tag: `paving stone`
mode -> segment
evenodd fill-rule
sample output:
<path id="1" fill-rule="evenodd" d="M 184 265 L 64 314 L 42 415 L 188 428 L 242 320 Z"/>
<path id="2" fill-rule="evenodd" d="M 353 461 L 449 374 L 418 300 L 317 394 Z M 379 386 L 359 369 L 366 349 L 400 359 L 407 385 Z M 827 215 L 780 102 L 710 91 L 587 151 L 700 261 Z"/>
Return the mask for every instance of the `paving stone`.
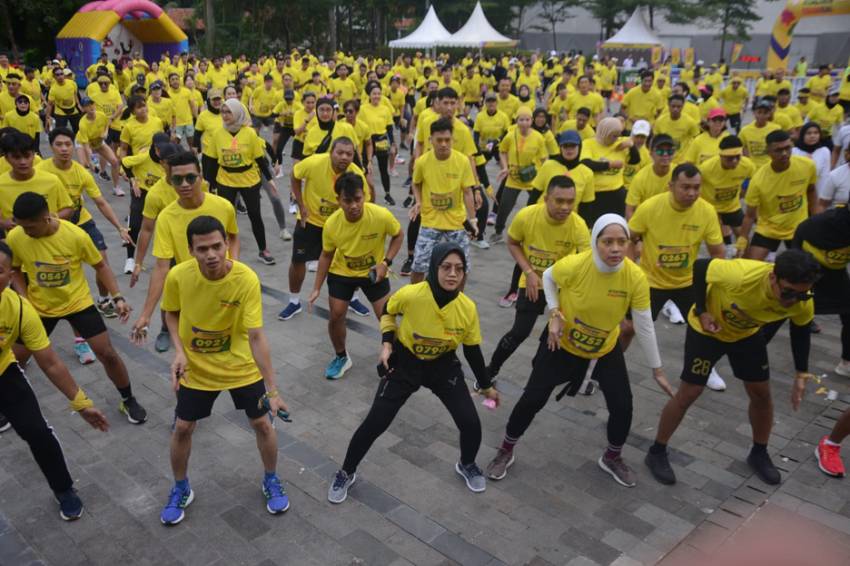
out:
<path id="1" fill-rule="evenodd" d="M 446 532 L 444 528 L 420 513 L 405 505 L 401 505 L 387 514 L 387 518 L 412 535 L 426 543 L 430 543 L 440 535 Z"/>
<path id="2" fill-rule="evenodd" d="M 250 541 L 260 536 L 269 531 L 269 527 L 259 520 L 256 516 L 243 506 L 238 505 L 222 513 L 221 516 L 230 527 L 245 539 Z"/>
<path id="3" fill-rule="evenodd" d="M 366 564 L 379 566 L 392 564 L 398 557 L 396 553 L 374 537 L 365 531 L 358 529 L 340 539 L 341 544 Z"/>
<path id="4" fill-rule="evenodd" d="M 495 558 L 488 553 L 464 540 L 464 539 L 454 533 L 446 532 L 436 537 L 432 542 L 432 546 L 437 550 L 449 558 L 465 566 L 485 566 L 491 562 Z"/>

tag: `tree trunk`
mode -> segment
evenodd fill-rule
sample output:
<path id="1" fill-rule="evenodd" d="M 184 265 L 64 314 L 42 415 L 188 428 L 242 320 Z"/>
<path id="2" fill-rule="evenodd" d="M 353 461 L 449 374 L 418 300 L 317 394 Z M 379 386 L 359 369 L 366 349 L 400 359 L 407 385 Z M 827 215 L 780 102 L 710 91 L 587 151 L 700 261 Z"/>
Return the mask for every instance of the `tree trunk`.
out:
<path id="1" fill-rule="evenodd" d="M 337 19 L 336 4 L 328 10 L 328 31 L 329 35 L 326 49 L 326 53 L 329 57 L 336 51 L 337 45 Z"/>
<path id="2" fill-rule="evenodd" d="M 349 53 L 353 53 L 353 6 L 349 4 L 348 9 L 348 49 Z"/>
<path id="3" fill-rule="evenodd" d="M 9 9 L 6 0 L 0 0 L 0 17 L 3 17 L 5 30 L 9 44 L 12 50 L 14 61 L 20 61 L 20 52 L 14 36 L 14 32 Z"/>
<path id="4" fill-rule="evenodd" d="M 654 7 L 652 3 L 650 3 L 648 7 L 649 15 L 649 23 L 650 29 L 654 29 Z"/>
<path id="5" fill-rule="evenodd" d="M 724 58 L 726 40 L 728 31 L 730 14 L 730 10 L 728 6 L 724 8 L 724 14 L 722 30 L 720 52 L 720 58 Z"/>
<path id="6" fill-rule="evenodd" d="M 214 0 L 205 0 L 204 4 L 205 8 L 204 18 L 205 32 L 205 50 L 207 55 L 212 55 L 214 51 L 216 27 L 214 8 Z"/>
<path id="7" fill-rule="evenodd" d="M 557 51 L 556 27 L 556 22 L 551 22 L 551 23 L 553 47 L 551 48 L 555 51 Z"/>

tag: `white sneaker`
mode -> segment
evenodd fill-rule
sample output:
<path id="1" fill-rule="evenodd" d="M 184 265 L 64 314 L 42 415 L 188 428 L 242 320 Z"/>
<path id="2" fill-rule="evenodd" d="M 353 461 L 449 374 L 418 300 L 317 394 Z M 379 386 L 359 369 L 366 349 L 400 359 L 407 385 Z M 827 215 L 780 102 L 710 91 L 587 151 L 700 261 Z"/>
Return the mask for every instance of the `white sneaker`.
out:
<path id="1" fill-rule="evenodd" d="M 293 238 L 292 237 L 291 233 L 285 228 L 280 231 L 280 238 L 284 241 L 289 241 Z"/>
<path id="2" fill-rule="evenodd" d="M 135 268 L 135 262 L 134 258 L 128 258 L 125 262 L 124 269 L 124 273 L 127 274 L 131 274 L 134 272 Z"/>
<path id="3" fill-rule="evenodd" d="M 711 390 L 720 392 L 726 390 L 726 384 L 722 377 L 718 374 L 715 368 L 712 368 L 709 376 L 706 385 Z"/>
<path id="4" fill-rule="evenodd" d="M 489 243 L 485 240 L 474 240 L 469 243 L 474 246 L 480 249 L 488 249 L 491 247 Z"/>
<path id="5" fill-rule="evenodd" d="M 835 373 L 841 376 L 846 377 L 850 377 L 850 361 L 846 361 L 842 359 L 839 363 L 834 369 Z"/>
<path id="6" fill-rule="evenodd" d="M 684 324 L 685 320 L 681 312 L 678 308 L 675 303 L 671 301 L 667 301 L 665 305 L 666 310 L 665 314 L 669 320 L 673 324 Z"/>
<path id="7" fill-rule="evenodd" d="M 292 202 L 291 202 L 289 206 L 289 213 L 292 214 L 296 214 L 297 210 L 297 206 L 296 203 Z"/>
<path id="8" fill-rule="evenodd" d="M 114 187 L 112 191 L 115 196 L 122 197 L 126 195 L 125 191 L 119 187 Z"/>
<path id="9" fill-rule="evenodd" d="M 306 264 L 307 270 L 310 272 L 315 272 L 317 271 L 318 261 L 307 261 Z"/>

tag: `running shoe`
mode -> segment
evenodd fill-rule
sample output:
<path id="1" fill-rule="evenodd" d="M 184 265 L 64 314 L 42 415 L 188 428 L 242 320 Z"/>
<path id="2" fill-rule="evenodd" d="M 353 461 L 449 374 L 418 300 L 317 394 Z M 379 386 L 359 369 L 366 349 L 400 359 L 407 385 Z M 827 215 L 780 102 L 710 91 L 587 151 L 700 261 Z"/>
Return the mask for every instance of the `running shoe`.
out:
<path id="1" fill-rule="evenodd" d="M 607 450 L 598 460 L 598 464 L 601 469 L 611 475 L 617 483 L 625 487 L 634 487 L 636 484 L 636 479 L 634 471 L 627 465 L 619 454 L 615 457 L 607 457 Z"/>
<path id="2" fill-rule="evenodd" d="M 486 224 L 491 226 L 495 224 L 497 216 L 495 212 L 489 212 Z"/>
<path id="3" fill-rule="evenodd" d="M 408 208 L 413 205 L 414 197 L 409 195 L 410 196 L 406 197 L 402 204 L 403 208 Z"/>
<path id="4" fill-rule="evenodd" d="M 845 476 L 845 467 L 840 455 L 840 446 L 827 444 L 828 436 L 823 436 L 815 450 L 815 453 L 820 470 L 826 474 L 835 477 L 841 478 Z"/>
<path id="5" fill-rule="evenodd" d="M 99 176 L 102 180 L 107 181 L 111 181 L 111 179 L 108 173 L 105 169 L 101 169 L 99 173 Z"/>
<path id="6" fill-rule="evenodd" d="M 328 365 L 325 372 L 325 377 L 330 380 L 336 380 L 341 378 L 347 370 L 353 366 L 350 356 L 344 355 L 346 356 L 335 356 L 333 360 Z"/>
<path id="7" fill-rule="evenodd" d="M 408 177 L 403 184 L 403 187 L 406 188 L 410 188 L 412 183 L 412 177 Z"/>
<path id="8" fill-rule="evenodd" d="M 463 465 L 457 462 L 455 468 L 456 472 L 464 479 L 467 486 L 470 490 L 476 493 L 482 492 L 486 490 L 486 479 L 484 476 L 482 471 L 475 462 L 467 465 Z"/>
<path id="9" fill-rule="evenodd" d="M 145 409 L 138 402 L 134 396 L 132 396 L 127 399 L 122 401 L 119 406 L 120 413 L 123 413 L 131 424 L 143 424 L 147 419 L 147 414 Z"/>
<path id="10" fill-rule="evenodd" d="M 121 197 L 125 196 L 126 194 L 124 190 L 119 187 L 113 187 L 112 191 L 114 196 Z"/>
<path id="11" fill-rule="evenodd" d="M 289 320 L 297 314 L 303 311 L 300 303 L 294 303 L 290 302 L 278 315 L 278 319 L 284 321 Z"/>
<path id="12" fill-rule="evenodd" d="M 236 212 L 239 214 L 247 215 L 247 210 L 244 204 L 241 201 L 236 203 Z"/>
<path id="13" fill-rule="evenodd" d="M 349 301 L 348 309 L 356 314 L 360 316 L 367 317 L 371 314 L 368 308 L 360 302 L 358 298 L 354 297 Z"/>
<path id="14" fill-rule="evenodd" d="M 83 504 L 81 500 L 74 489 L 70 488 L 69 490 L 54 494 L 59 503 L 60 511 L 60 517 L 66 521 L 73 521 L 79 519 L 83 511 Z"/>
<path id="15" fill-rule="evenodd" d="M 684 324 L 685 320 L 683 317 L 681 312 L 673 301 L 668 300 L 664 305 L 662 309 L 662 314 L 669 319 L 672 324 Z"/>
<path id="16" fill-rule="evenodd" d="M 504 308 L 511 308 L 517 299 L 517 292 L 509 292 L 503 297 L 499 299 L 499 307 Z"/>
<path id="17" fill-rule="evenodd" d="M 163 525 L 175 525 L 179 523 L 184 519 L 185 515 L 184 509 L 190 505 L 194 499 L 194 494 L 187 481 L 187 487 L 184 491 L 175 485 L 172 489 L 169 495 L 168 501 L 161 513 L 160 519 Z"/>
<path id="18" fill-rule="evenodd" d="M 513 451 L 508 452 L 502 448 L 499 448 L 498 452 L 491 462 L 487 466 L 487 475 L 490 479 L 497 480 L 501 480 L 506 476 L 508 468 L 514 464 L 515 460 Z"/>
<path id="19" fill-rule="evenodd" d="M 485 240 L 481 239 L 481 240 L 476 239 L 471 241 L 470 244 L 480 249 L 488 249 L 491 247 L 489 242 Z"/>
<path id="20" fill-rule="evenodd" d="M 850 361 L 846 361 L 842 359 L 834 369 L 835 373 L 843 377 L 850 377 Z"/>
<path id="21" fill-rule="evenodd" d="M 292 234 L 285 228 L 284 228 L 280 231 L 279 235 L 282 241 L 288 241 L 292 240 Z"/>
<path id="22" fill-rule="evenodd" d="M 708 378 L 706 385 L 708 388 L 714 391 L 721 392 L 726 390 L 726 384 L 722 377 L 718 374 L 715 368 L 713 367 Z"/>
<path id="23" fill-rule="evenodd" d="M 86 365 L 96 362 L 96 357 L 87 342 L 83 340 L 79 342 L 74 342 L 74 350 L 80 364 L 82 365 Z"/>
<path id="24" fill-rule="evenodd" d="M 395 162 L 397 165 L 404 164 L 406 161 L 403 157 L 399 156 L 397 156 L 395 160 Z"/>
<path id="25" fill-rule="evenodd" d="M 780 473 L 774 465 L 767 451 L 751 451 L 747 458 L 747 463 L 760 479 L 766 483 L 772 485 L 778 485 L 781 481 L 781 477 Z"/>
<path id="26" fill-rule="evenodd" d="M 270 478 L 264 479 L 261 488 L 267 502 L 266 507 L 267 511 L 272 514 L 280 514 L 286 512 L 289 508 L 290 504 L 288 496 L 285 489 L 276 474 Z"/>
<path id="27" fill-rule="evenodd" d="M 396 202 L 390 194 L 391 193 L 386 193 L 384 197 L 384 200 L 386 204 L 390 206 L 395 206 Z"/>
<path id="28" fill-rule="evenodd" d="M 349 488 L 356 482 L 356 472 L 349 476 L 345 471 L 339 470 L 336 474 L 328 490 L 328 501 L 334 504 L 338 504 L 344 502 L 347 497 Z"/>
<path id="29" fill-rule="evenodd" d="M 104 318 L 116 318 L 118 315 L 116 311 L 115 306 L 111 298 L 106 298 L 97 301 L 96 306 L 97 309 Z"/>
<path id="30" fill-rule="evenodd" d="M 316 272 L 317 270 L 318 265 L 318 261 L 314 260 L 312 261 L 307 261 L 306 263 L 306 267 L 308 272 Z"/>
<path id="31" fill-rule="evenodd" d="M 260 262 L 266 265 L 275 265 L 276 261 L 274 257 L 273 257 L 268 250 L 263 250 L 265 251 L 260 252 L 258 256 Z"/>
<path id="32" fill-rule="evenodd" d="M 823 331 L 822 330 L 820 326 L 815 319 L 810 324 L 810 332 L 813 334 L 819 334 Z"/>
<path id="33" fill-rule="evenodd" d="M 11 424 L 8 420 L 6 416 L 1 413 L 0 414 L 0 433 L 8 430 L 11 428 Z"/>
<path id="34" fill-rule="evenodd" d="M 135 268 L 135 262 L 134 258 L 127 258 L 125 261 L 124 270 L 124 274 L 131 274 L 134 272 Z"/>
<path id="35" fill-rule="evenodd" d="M 644 462 L 650 470 L 654 478 L 660 483 L 666 485 L 672 485 L 676 483 L 676 479 L 675 474 L 669 462 L 668 456 L 666 452 L 657 453 L 647 452 Z"/>
<path id="36" fill-rule="evenodd" d="M 402 266 L 399 273 L 400 276 L 408 276 L 412 273 L 412 268 L 413 258 L 409 256 L 405 261 Z"/>
<path id="37" fill-rule="evenodd" d="M 493 244 L 497 244 L 502 242 L 503 240 L 503 235 L 499 233 L 493 233 L 490 237 L 490 243 Z"/>
<path id="38" fill-rule="evenodd" d="M 163 328 L 157 336 L 155 340 L 155 350 L 161 353 L 166 352 L 170 349 L 171 345 L 171 341 L 169 332 Z"/>

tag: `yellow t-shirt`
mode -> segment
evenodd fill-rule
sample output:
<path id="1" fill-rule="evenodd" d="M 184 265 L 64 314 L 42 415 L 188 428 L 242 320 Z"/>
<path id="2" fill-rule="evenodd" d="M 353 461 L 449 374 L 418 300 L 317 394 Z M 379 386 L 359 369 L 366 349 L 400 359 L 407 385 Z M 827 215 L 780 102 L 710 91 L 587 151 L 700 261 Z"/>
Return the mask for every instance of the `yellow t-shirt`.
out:
<path id="1" fill-rule="evenodd" d="M 730 134 L 724 130 L 717 138 L 712 137 L 708 132 L 701 133 L 693 139 L 684 155 L 684 161 L 693 163 L 699 165 L 711 158 L 719 154 L 719 142 Z"/>
<path id="2" fill-rule="evenodd" d="M 169 98 L 163 97 L 157 102 L 152 97 L 148 97 L 147 102 L 149 110 L 154 116 L 159 118 L 165 126 L 171 127 L 173 118 L 175 117 L 175 109 L 173 101 Z"/>
<path id="3" fill-rule="evenodd" d="M 584 95 L 578 90 L 568 97 L 567 107 L 569 112 L 569 118 L 575 119 L 577 111 L 582 108 L 588 108 L 591 112 L 589 123 L 592 127 L 596 127 L 596 116 L 605 110 L 605 102 L 600 94 L 591 91 Z"/>
<path id="4" fill-rule="evenodd" d="M 509 94 L 505 99 L 500 96 L 497 96 L 497 109 L 505 114 L 512 120 L 514 119 L 516 112 L 521 105 L 519 98 L 512 94 Z"/>
<path id="5" fill-rule="evenodd" d="M 176 91 L 168 87 L 168 93 L 173 105 L 173 108 L 176 121 L 176 126 L 187 126 L 193 124 L 193 116 L 190 101 L 195 102 L 195 94 L 200 94 L 194 91 L 191 91 L 187 88 L 181 86 Z"/>
<path id="6" fill-rule="evenodd" d="M 306 157 L 318 152 L 317 151 L 327 136 L 329 132 L 321 129 L 316 120 L 307 128 L 307 133 L 304 142 L 303 154 Z M 341 137 L 346 137 L 352 140 L 356 145 L 358 138 L 356 131 L 350 123 L 343 121 L 336 121 L 333 126 L 333 130 L 330 134 L 330 142 L 327 146 L 326 152 L 330 152 L 333 141 Z"/>
<path id="7" fill-rule="evenodd" d="M 665 134 L 670 136 L 674 141 L 674 147 L 676 151 L 673 161 L 675 163 L 679 163 L 683 162 L 686 153 L 693 138 L 700 134 L 699 122 L 687 116 L 683 115 L 677 120 L 673 120 L 669 114 L 662 114 L 656 121 L 653 128 L 653 135 Z"/>
<path id="8" fill-rule="evenodd" d="M 482 79 L 480 75 L 476 74 L 471 78 L 465 77 L 461 83 L 462 96 L 465 103 L 475 103 L 479 101 L 481 97 L 481 93 Z"/>
<path id="9" fill-rule="evenodd" d="M 241 127 L 234 136 L 226 128 L 222 127 L 214 131 L 209 142 L 209 151 L 216 156 L 219 166 L 216 178 L 216 183 L 230 188 L 249 188 L 261 183 L 261 177 L 259 168 L 255 160 L 263 156 L 265 151 L 265 142 L 257 135 L 256 131 L 249 127 Z"/>
<path id="10" fill-rule="evenodd" d="M 688 323 L 693 330 L 724 342 L 735 342 L 753 335 L 764 325 L 779 320 L 790 318 L 795 325 L 802 326 L 809 324 L 814 318 L 814 305 L 812 300 L 798 302 L 789 308 L 783 307 L 773 295 L 767 275 L 773 270 L 773 264 L 760 261 L 745 259 L 723 260 L 715 259 L 710 262 L 706 276 L 708 287 L 706 299 L 706 311 L 713 317 L 721 328 L 717 333 L 711 334 L 704 331 L 692 306 L 688 316 Z"/>
<path id="11" fill-rule="evenodd" d="M 561 123 L 558 129 L 559 133 L 569 130 L 573 130 L 578 133 L 582 141 L 584 141 L 595 137 L 595 131 L 589 123 L 585 125 L 585 127 L 581 129 L 577 129 L 577 121 L 574 119 L 569 119 Z"/>
<path id="12" fill-rule="evenodd" d="M 646 274 L 651 287 L 662 289 L 678 289 L 692 285 L 693 263 L 698 257 L 700 245 L 704 241 L 709 245 L 722 244 L 723 240 L 716 211 L 710 204 L 698 198 L 692 206 L 684 210 L 674 208 L 672 193 L 655 195 L 639 206 L 629 221 L 629 227 L 633 232 L 641 234 L 643 243 L 640 265 Z"/>
<path id="13" fill-rule="evenodd" d="M 624 185 L 627 189 L 631 184 L 636 174 L 644 168 L 652 164 L 652 159 L 646 144 L 637 149 L 641 160 L 636 164 L 630 164 L 626 161 L 623 171 L 623 177 Z"/>
<path id="14" fill-rule="evenodd" d="M 834 128 L 838 128 L 844 120 L 844 112 L 842 106 L 837 103 L 831 110 L 824 104 L 819 104 L 812 107 L 807 117 L 808 121 L 814 122 L 820 126 L 822 130 L 822 135 L 825 139 L 830 137 Z"/>
<path id="15" fill-rule="evenodd" d="M 82 266 L 83 261 L 93 266 L 103 261 L 103 257 L 86 232 L 67 221 L 54 219 L 60 226 L 54 234 L 39 238 L 31 238 L 19 227 L 13 228 L 7 235 L 7 242 L 13 252 L 13 267 L 20 268 L 28 275 L 27 296 L 41 317 L 60 317 L 81 311 L 93 305 L 91 294 Z"/>
<path id="16" fill-rule="evenodd" d="M 780 173 L 775 172 L 770 164 L 758 169 L 751 179 L 745 198 L 747 207 L 757 207 L 758 215 L 755 232 L 769 238 L 788 240 L 792 238 L 797 225 L 808 217 L 808 204 L 807 191 L 809 186 L 817 183 L 817 175 L 815 165 L 810 159 L 798 156 L 791 156 L 791 162 L 788 169 Z"/>
<path id="17" fill-rule="evenodd" d="M 457 118 L 453 118 L 452 145 L 452 149 L 458 151 L 467 156 L 473 156 L 478 152 L 471 133 L 469 127 Z M 423 153 L 426 152 L 432 148 L 430 137 L 430 127 L 433 122 L 441 117 L 433 112 L 423 112 L 417 123 L 416 143 L 421 144 Z"/>
<path id="18" fill-rule="evenodd" d="M 358 116 L 358 120 L 362 119 L 369 127 L 369 134 L 372 138 L 374 142 L 374 150 L 383 152 L 388 151 L 390 146 L 387 134 L 387 129 L 393 127 L 393 118 L 392 113 L 387 107 L 382 104 L 375 106 L 368 102 L 360 106 L 360 111 Z"/>
<path id="19" fill-rule="evenodd" d="M 337 196 L 334 190 L 335 181 L 340 175 L 333 170 L 330 153 L 323 153 L 309 156 L 294 165 L 292 174 L 297 179 L 304 181 L 302 188 L 303 200 L 308 212 L 306 223 L 322 228 L 327 220 L 339 207 Z M 369 187 L 361 168 L 352 162 L 345 172 L 352 172 L 361 177 L 367 201 L 371 200 Z"/>
<path id="20" fill-rule="evenodd" d="M 199 114 L 195 124 L 195 130 L 201 133 L 201 146 L 202 154 L 211 157 L 216 158 L 217 156 L 210 147 L 210 141 L 215 131 L 223 127 L 223 122 L 220 114 L 215 114 L 206 109 Z"/>
<path id="21" fill-rule="evenodd" d="M 757 169 L 770 162 L 770 158 L 767 154 L 767 149 L 766 136 L 773 131 L 781 129 L 779 125 L 773 122 L 769 122 L 762 128 L 757 127 L 755 121 L 741 128 L 739 136 L 744 145 L 744 147 Z"/>
<path id="22" fill-rule="evenodd" d="M 363 215 L 356 223 L 349 222 L 345 217 L 344 211 L 339 209 L 331 215 L 325 223 L 322 233 L 323 250 L 327 252 L 336 251 L 329 269 L 329 273 L 347 277 L 368 277 L 369 270 L 384 259 L 384 247 L 386 236 L 392 237 L 400 233 L 401 227 L 395 217 L 384 207 L 366 202 L 364 206 Z"/>
<path id="23" fill-rule="evenodd" d="M 0 292 L 0 373 L 4 372 L 16 360 L 12 347 L 19 340 L 30 352 L 37 352 L 50 346 L 50 342 L 38 314 L 28 300 L 21 297 L 8 286 Z"/>
<path id="24" fill-rule="evenodd" d="M 441 230 L 461 230 L 467 217 L 464 199 L 464 190 L 476 184 L 468 158 L 456 150 L 452 150 L 450 156 L 444 160 L 438 159 L 433 151 L 424 153 L 414 162 L 413 183 L 421 187 L 421 226 Z"/>
<path id="25" fill-rule="evenodd" d="M 64 186 L 72 202 L 73 208 L 80 209 L 79 219 L 76 225 L 81 225 L 93 219 L 84 205 L 84 194 L 91 199 L 100 198 L 102 194 L 91 173 L 76 161 L 72 161 L 70 169 L 64 170 L 57 167 L 52 159 L 48 159 L 38 164 L 38 169 L 51 173 L 57 176 Z"/>
<path id="26" fill-rule="evenodd" d="M 183 208 L 177 200 L 164 207 L 157 217 L 155 226 L 154 237 L 153 256 L 160 259 L 174 259 L 177 264 L 192 259 L 186 234 L 187 225 L 197 217 L 203 215 L 212 216 L 220 221 L 229 235 L 234 235 L 239 233 L 234 207 L 229 201 L 216 195 L 205 193 L 203 203 L 197 208 L 191 209 Z"/>
<path id="27" fill-rule="evenodd" d="M 739 197 L 744 181 L 752 177 L 756 169 L 753 163 L 749 158 L 742 156 L 737 166 L 733 169 L 723 169 L 720 156 L 715 156 L 702 163 L 699 167 L 701 175 L 701 197 L 714 206 L 715 210 L 719 213 L 728 213 L 740 210 L 741 206 Z"/>
<path id="28" fill-rule="evenodd" d="M 560 162 L 554 159 L 547 159 L 538 170 L 537 174 L 532 182 L 533 188 L 541 192 L 541 198 L 546 195 L 550 181 L 553 177 L 561 175 L 570 177 L 574 182 L 576 186 L 576 195 L 575 204 L 591 202 L 595 200 L 595 194 L 594 175 L 592 171 L 584 165 L 580 164 L 576 167 L 570 170 Z"/>
<path id="29" fill-rule="evenodd" d="M 628 188 L 625 203 L 629 205 L 637 207 L 652 197 L 669 191 L 669 183 L 671 179 L 673 167 L 663 176 L 659 176 L 656 174 L 653 166 L 649 166 L 640 170 L 635 176 Z"/>
<path id="30" fill-rule="evenodd" d="M 334 94 L 340 106 L 346 102 L 356 98 L 357 86 L 349 76 L 344 79 L 338 77 L 330 80 L 330 89 Z"/>
<path id="31" fill-rule="evenodd" d="M 166 178 L 161 178 L 149 189 L 146 196 L 142 213 L 143 217 L 155 220 L 163 209 L 170 204 L 178 199 L 178 195 Z M 209 185 L 206 181 L 202 181 L 202 192 L 209 192 Z"/>
<path id="32" fill-rule="evenodd" d="M 281 93 L 273 88 L 271 89 L 266 89 L 264 84 L 254 89 L 251 96 L 251 114 L 258 117 L 267 117 L 271 115 L 276 105 L 279 101 L 281 97 Z"/>
<path id="33" fill-rule="evenodd" d="M 65 208 L 73 208 L 73 203 L 62 181 L 55 175 L 36 167 L 33 176 L 25 181 L 18 181 L 12 178 L 10 171 L 0 175 L 0 195 L 4 195 L 0 200 L 0 212 L 3 218 L 11 219 L 13 206 L 17 198 L 24 192 L 34 192 L 42 196 L 47 200 L 48 208 L 51 213 L 56 213 Z"/>
<path id="34" fill-rule="evenodd" d="M 619 324 L 629 309 L 645 310 L 650 308 L 649 286 L 643 271 L 628 258 L 624 259 L 622 269 L 609 273 L 600 272 L 593 261 L 591 249 L 578 254 L 565 256 L 552 266 L 552 276 L 559 289 L 559 305 L 565 319 L 564 331 L 560 343 L 561 348 L 574 355 L 587 359 L 597 359 L 609 353 L 616 345 L 620 331 Z"/>
<path id="35" fill-rule="evenodd" d="M 719 94 L 722 108 L 730 115 L 740 114 L 748 97 L 748 90 L 741 85 L 736 89 L 730 85 L 723 89 Z"/>
<path id="36" fill-rule="evenodd" d="M 579 215 L 573 211 L 563 223 L 556 223 L 548 214 L 546 204 L 541 202 L 521 209 L 516 215 L 508 228 L 508 236 L 513 240 L 521 243 L 524 255 L 537 274 L 542 276 L 543 272 L 561 258 L 567 255 L 579 253 L 590 248 L 590 235 L 587 225 Z M 526 288 L 526 276 L 524 272 L 520 277 L 519 288 Z"/>
<path id="37" fill-rule="evenodd" d="M 42 131 L 42 122 L 37 113 L 30 111 L 25 116 L 20 116 L 15 109 L 7 112 L 3 118 L 3 127 L 11 127 L 32 137 Z"/>
<path id="38" fill-rule="evenodd" d="M 586 141 L 582 143 L 581 158 L 583 159 L 588 158 L 597 161 L 614 161 L 618 160 L 622 161 L 624 165 L 628 162 L 629 154 L 629 148 L 619 150 L 616 149 L 619 144 L 629 138 L 621 138 L 609 146 L 605 146 L 601 144 L 594 138 Z M 622 188 L 624 184 L 623 168 L 611 168 L 605 171 L 594 172 L 595 186 L 596 193 L 616 190 Z"/>
<path id="39" fill-rule="evenodd" d="M 103 144 L 107 132 L 108 124 L 108 116 L 96 110 L 94 119 L 89 119 L 87 115 L 83 115 L 79 123 L 79 128 L 76 134 L 75 141 L 79 144 L 88 144 L 92 150 L 99 149 Z"/>
<path id="40" fill-rule="evenodd" d="M 290 104 L 284 100 L 277 102 L 277 103 L 271 112 L 276 115 L 276 122 L 285 127 L 294 128 L 294 116 L 297 111 L 302 108 L 301 104 L 293 100 Z"/>
<path id="41" fill-rule="evenodd" d="M 810 98 L 817 102 L 823 102 L 832 84 L 833 78 L 828 74 L 822 77 L 818 75 L 809 78 L 805 85 L 806 87 L 810 89 Z"/>
<path id="42" fill-rule="evenodd" d="M 131 154 L 136 155 L 143 149 L 151 145 L 154 134 L 164 131 L 163 123 L 157 116 L 150 115 L 145 123 L 140 123 L 135 117 L 131 117 L 124 122 L 124 126 L 121 132 L 120 141 L 129 145 Z"/>
<path id="43" fill-rule="evenodd" d="M 499 152 L 507 154 L 509 173 L 506 183 L 506 187 L 521 190 L 529 190 L 533 188 L 533 178 L 524 182 L 520 177 L 520 171 L 531 166 L 539 168 L 549 155 L 545 139 L 537 130 L 530 129 L 526 136 L 521 135 L 517 127 L 512 127 L 499 144 Z"/>
<path id="44" fill-rule="evenodd" d="M 255 272 L 241 262 L 233 261 L 231 270 L 220 280 L 208 280 L 201 272 L 196 260 L 192 259 L 170 269 L 165 282 L 161 304 L 162 309 L 169 312 L 179 311 L 179 335 L 188 363 L 186 370 L 180 379 L 180 385 L 193 389 L 216 391 L 238 388 L 254 383 L 262 379 L 250 347 L 247 331 L 263 327 L 260 281 Z"/>
<path id="45" fill-rule="evenodd" d="M 778 118 L 780 116 L 785 116 L 788 120 L 790 124 L 790 128 L 798 128 L 803 126 L 803 119 L 799 109 L 790 104 L 784 108 L 777 105 L 775 109 L 774 116 Z"/>
<path id="46" fill-rule="evenodd" d="M 397 315 L 402 315 L 402 320 L 396 332 L 397 339 L 411 352 L 417 357 L 423 360 L 433 360 L 441 356 L 454 351 L 462 344 L 472 346 L 480 344 L 482 340 L 478 315 L 475 303 L 462 292 L 442 308 L 437 305 L 427 280 L 419 283 L 404 286 L 391 296 L 386 306 L 386 311 L 393 320 L 392 324 L 387 323 L 387 316 L 382 317 L 381 326 L 382 333 L 394 327 L 394 319 Z"/>
<path id="47" fill-rule="evenodd" d="M 654 123 L 657 113 L 663 109 L 665 105 L 657 90 L 651 89 L 647 92 L 642 91 L 642 86 L 638 85 L 629 90 L 623 98 L 622 104 L 627 112 L 630 123 L 642 119 L 647 121 L 651 124 Z"/>
<path id="48" fill-rule="evenodd" d="M 61 116 L 73 115 L 79 113 L 76 103 L 77 85 L 73 80 L 66 79 L 64 84 L 60 85 L 54 81 L 51 85 L 49 89 L 47 100 L 53 103 L 55 108 L 54 115 Z"/>
<path id="49" fill-rule="evenodd" d="M 122 165 L 126 168 L 131 169 L 134 177 L 138 182 L 139 188 L 145 191 L 149 190 L 158 181 L 163 178 L 165 174 L 163 166 L 159 163 L 155 162 L 151 159 L 149 150 L 144 152 L 126 157 L 121 160 Z"/>

